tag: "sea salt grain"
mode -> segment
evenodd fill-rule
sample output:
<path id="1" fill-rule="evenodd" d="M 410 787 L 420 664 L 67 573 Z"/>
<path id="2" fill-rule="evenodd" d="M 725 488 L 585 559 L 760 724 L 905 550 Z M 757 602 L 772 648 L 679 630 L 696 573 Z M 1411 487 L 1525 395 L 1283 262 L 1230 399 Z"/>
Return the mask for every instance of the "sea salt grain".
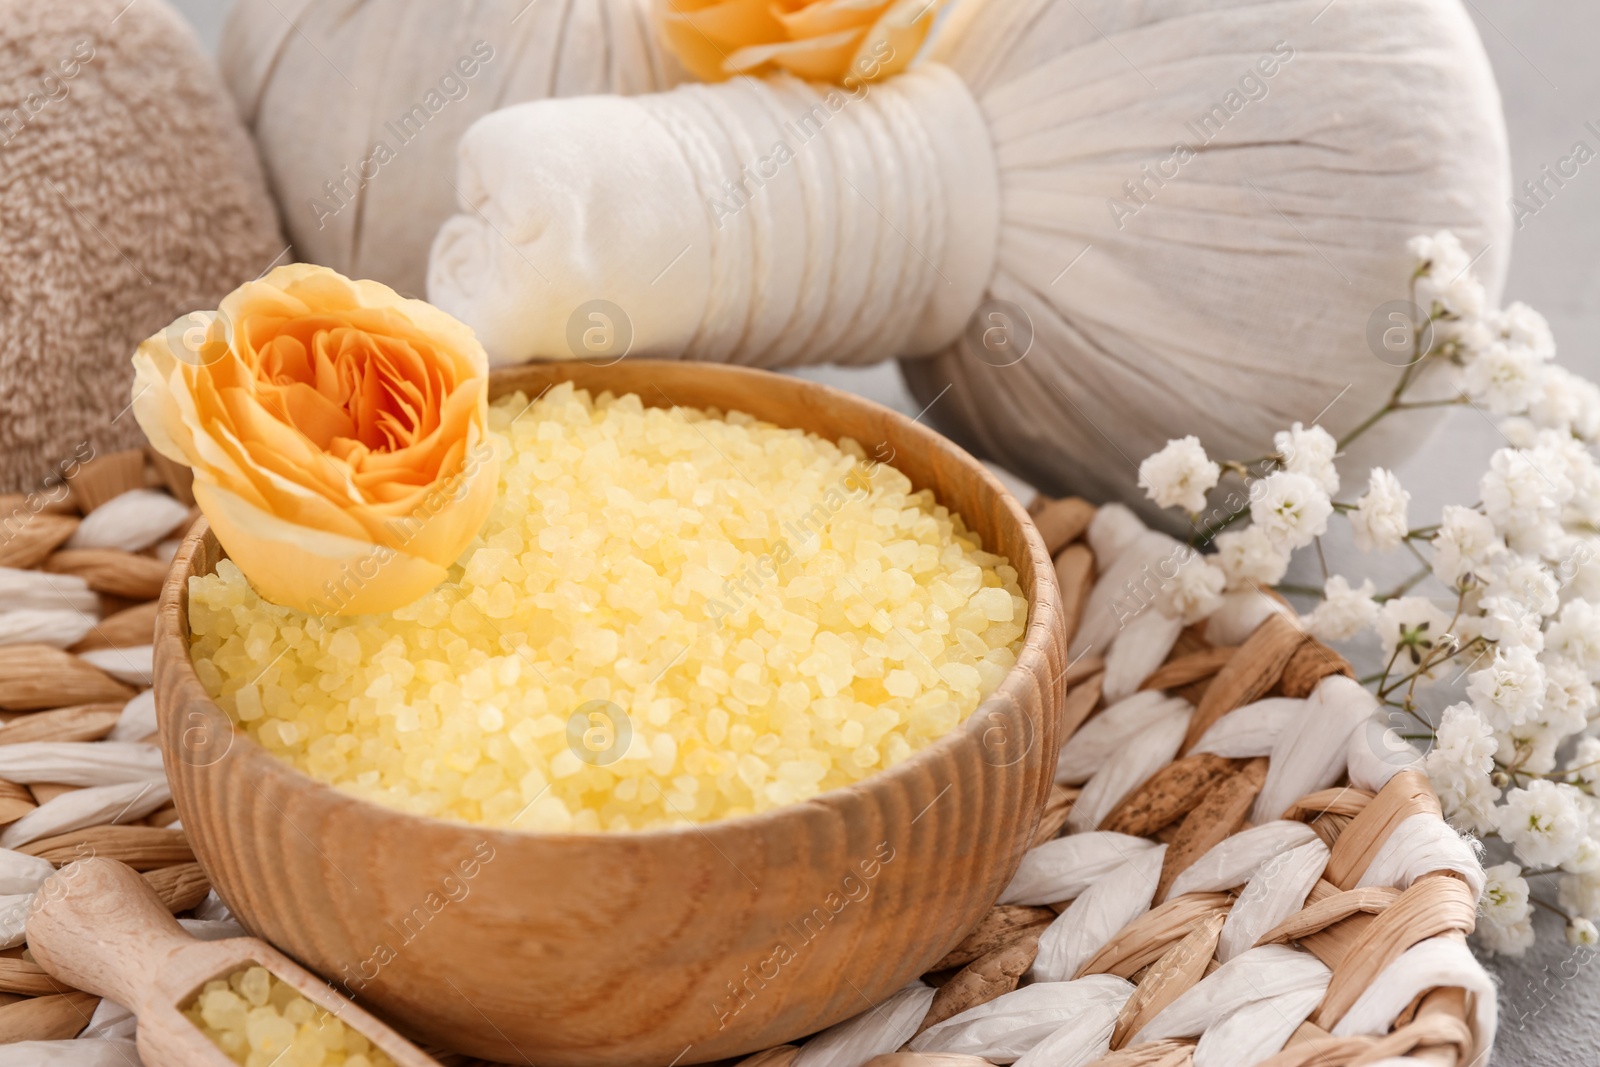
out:
<path id="1" fill-rule="evenodd" d="M 492 404 L 489 427 L 502 459 L 499 501 L 480 535 L 437 589 L 393 614 L 316 618 L 261 601 L 231 562 L 190 583 L 196 673 L 256 741 L 315 777 L 383 804 L 444 818 L 549 831 L 628 830 L 753 813 L 846 785 L 904 759 L 964 721 L 1013 666 L 1028 617 L 1014 567 L 982 548 L 962 520 L 851 440 L 835 443 L 733 413 L 644 408 L 637 395 L 592 397 L 563 384 L 532 403 L 519 393 Z"/>
<path id="2" fill-rule="evenodd" d="M 259 966 L 251 966 L 207 983 L 184 1014 L 234 1062 L 249 1067 L 393 1067 L 393 1061 L 358 1032 Z"/>

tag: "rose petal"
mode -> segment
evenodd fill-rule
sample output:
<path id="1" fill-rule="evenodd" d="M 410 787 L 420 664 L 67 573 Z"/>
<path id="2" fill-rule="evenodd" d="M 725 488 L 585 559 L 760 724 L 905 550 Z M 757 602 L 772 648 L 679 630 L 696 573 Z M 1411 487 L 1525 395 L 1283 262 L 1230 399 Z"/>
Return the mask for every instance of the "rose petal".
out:
<path id="1" fill-rule="evenodd" d="M 392 610 L 413 601 L 445 580 L 447 568 L 431 561 L 368 542 L 294 525 L 265 512 L 223 488 L 196 481 L 193 493 L 224 548 L 263 598 L 313 614 L 360 614 Z"/>
<path id="2" fill-rule="evenodd" d="M 852 29 L 805 39 L 749 46 L 739 49 L 728 56 L 724 65 L 727 70 L 740 73 L 752 71 L 770 62 L 799 77 L 809 80 L 838 81 L 847 71 L 848 65 L 864 35 L 865 30 Z"/>

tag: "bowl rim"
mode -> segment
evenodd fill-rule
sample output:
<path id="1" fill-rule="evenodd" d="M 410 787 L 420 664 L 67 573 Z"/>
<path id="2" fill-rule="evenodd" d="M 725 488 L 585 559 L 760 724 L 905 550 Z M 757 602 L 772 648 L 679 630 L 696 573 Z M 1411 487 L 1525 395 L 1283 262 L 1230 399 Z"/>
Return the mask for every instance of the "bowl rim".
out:
<path id="1" fill-rule="evenodd" d="M 812 380 L 739 365 L 695 362 L 696 369 L 737 382 L 766 383 L 813 393 L 827 404 L 860 406 L 967 468 L 1012 517 L 1020 529 L 1029 561 L 1008 560 L 1021 576 L 1026 562 L 1034 580 L 1020 654 L 998 687 L 953 728 L 897 764 L 799 801 L 752 813 L 644 829 L 553 832 L 474 822 L 412 812 L 374 801 L 315 778 L 261 746 L 223 710 L 200 682 L 187 644 L 176 624 L 180 614 L 187 620 L 189 573 L 206 538 L 215 538 L 204 515 L 185 533 L 161 590 L 155 634 L 156 664 L 180 672 L 176 679 L 156 679 L 158 729 L 168 718 L 158 694 L 180 688 L 201 694 L 232 731 L 228 750 L 202 771 L 240 757 L 253 773 L 287 776 L 298 790 L 308 790 L 331 808 L 350 807 L 377 819 L 409 820 L 433 830 L 557 845 L 590 846 L 607 841 L 622 845 L 672 842 L 693 834 L 760 832 L 778 827 L 787 818 L 811 805 L 833 811 L 844 798 L 867 791 L 896 776 L 910 777 L 968 744 L 982 745 L 986 709 L 1008 702 L 1026 717 L 1030 703 L 1015 691 L 1033 677 L 1049 678 L 1045 685 L 1053 687 L 1065 676 L 1065 667 L 1051 679 L 1048 650 L 1062 613 L 1053 562 L 1027 509 L 987 468 L 960 445 L 922 423 L 869 398 Z M 602 373 L 606 368 L 577 360 L 492 367 L 491 374 L 585 367 Z M 628 359 L 635 368 L 681 368 L 688 360 Z M 1021 756 L 1002 767 L 1022 764 L 1050 724 L 1039 723 Z M 520 387 L 496 390 L 492 375 L 489 390 L 492 400 Z M 159 730 L 165 756 L 168 732 Z M 695 407 L 669 399 L 668 406 Z M 600 395 L 592 386 L 574 385 Z M 162 657 L 163 647 L 174 651 Z"/>

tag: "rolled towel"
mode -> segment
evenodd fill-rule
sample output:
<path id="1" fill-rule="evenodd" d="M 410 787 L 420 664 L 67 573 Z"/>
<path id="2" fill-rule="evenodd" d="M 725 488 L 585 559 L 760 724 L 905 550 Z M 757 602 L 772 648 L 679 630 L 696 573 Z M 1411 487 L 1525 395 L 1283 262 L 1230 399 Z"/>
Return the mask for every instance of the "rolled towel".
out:
<path id="1" fill-rule="evenodd" d="M 962 0 L 939 32 L 932 61 L 886 80 L 828 88 L 778 78 L 689 87 L 650 97 L 547 100 L 488 115 L 467 131 L 460 144 L 460 213 L 441 229 L 430 260 L 430 298 L 476 328 L 497 360 L 645 355 L 779 366 L 903 357 L 908 380 L 941 428 L 1050 493 L 1077 491 L 1101 500 L 1136 496 L 1128 460 L 1193 431 L 1214 455 L 1259 455 L 1278 428 L 1319 414 L 1337 435 L 1382 401 L 1396 374 L 1360 338 L 1376 308 L 1407 293 L 1409 236 L 1447 226 L 1463 235 L 1493 296 L 1505 271 L 1509 166 L 1497 91 L 1472 24 L 1456 0 L 1376 0 L 1376 8 L 1287 0 L 1269 5 L 1191 0 L 1129 5 L 1112 0 Z"/>

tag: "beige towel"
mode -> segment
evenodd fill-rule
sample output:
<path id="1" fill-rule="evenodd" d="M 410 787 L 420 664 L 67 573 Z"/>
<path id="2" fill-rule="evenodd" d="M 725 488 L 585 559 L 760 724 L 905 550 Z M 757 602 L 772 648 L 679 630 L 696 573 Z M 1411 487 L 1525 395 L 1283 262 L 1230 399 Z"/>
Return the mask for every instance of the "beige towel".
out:
<path id="1" fill-rule="evenodd" d="M 139 425 L 126 410 L 133 374 L 130 358 L 137 343 L 187 311 L 215 307 L 222 294 L 288 256 L 255 154 L 209 61 L 187 24 L 162 0 L 0 0 L 0 492 L 30 489 L 87 455 L 141 444 Z"/>

